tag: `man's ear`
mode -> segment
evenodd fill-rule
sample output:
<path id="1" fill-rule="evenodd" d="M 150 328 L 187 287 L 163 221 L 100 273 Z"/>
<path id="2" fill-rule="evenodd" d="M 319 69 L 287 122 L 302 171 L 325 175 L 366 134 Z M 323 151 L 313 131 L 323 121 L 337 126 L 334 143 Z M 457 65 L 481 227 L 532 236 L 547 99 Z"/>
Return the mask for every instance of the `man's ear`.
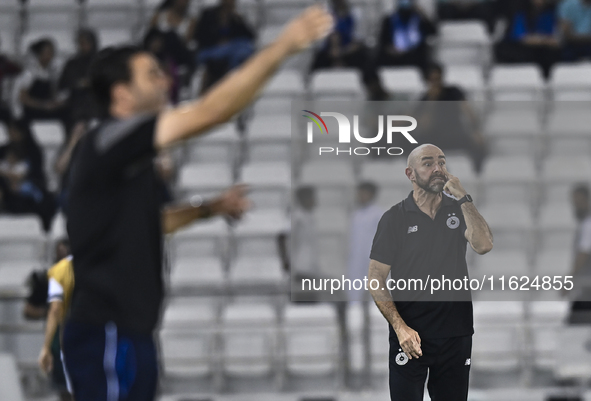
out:
<path id="1" fill-rule="evenodd" d="M 408 167 L 405 170 L 405 174 L 410 181 L 413 181 L 414 177 L 414 170 Z"/>

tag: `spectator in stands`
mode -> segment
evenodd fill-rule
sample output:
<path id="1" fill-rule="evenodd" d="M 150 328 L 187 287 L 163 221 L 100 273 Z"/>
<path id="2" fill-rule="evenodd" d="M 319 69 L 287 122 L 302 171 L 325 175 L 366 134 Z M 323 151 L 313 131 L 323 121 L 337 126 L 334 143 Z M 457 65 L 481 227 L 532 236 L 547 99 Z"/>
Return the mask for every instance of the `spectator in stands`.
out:
<path id="1" fill-rule="evenodd" d="M 347 0 L 332 0 L 331 3 L 332 12 L 335 19 L 335 28 L 316 53 L 312 62 L 311 70 L 345 67 L 358 68 L 361 72 L 368 92 L 369 100 L 383 100 L 385 96 L 384 90 L 380 84 L 377 74 L 369 56 L 369 50 L 365 44 L 358 38 L 355 32 L 358 22 Z"/>
<path id="2" fill-rule="evenodd" d="M 572 200 L 575 216 L 578 221 L 575 237 L 573 270 L 571 274 L 575 280 L 582 278 L 588 279 L 591 275 L 591 209 L 590 200 L 591 200 L 589 188 L 586 184 L 581 184 L 574 187 L 572 194 Z M 591 291 L 588 286 L 582 288 L 578 296 L 571 305 L 570 315 L 568 321 L 571 324 L 591 324 Z"/>
<path id="3" fill-rule="evenodd" d="M 64 99 L 59 98 L 57 91 L 58 72 L 54 62 L 55 46 L 51 39 L 43 38 L 33 43 L 29 49 L 30 57 L 25 69 L 17 79 L 13 89 L 12 104 L 13 114 L 15 118 L 27 124 L 34 120 L 60 120 L 68 132 L 66 118 L 67 112 Z"/>
<path id="4" fill-rule="evenodd" d="M 563 37 L 563 59 L 566 61 L 575 61 L 583 58 L 587 58 L 591 57 L 591 0 L 563 0 L 558 7 L 558 13 L 560 20 L 562 39 Z"/>
<path id="5" fill-rule="evenodd" d="M 3 54 L 0 54 L 0 121 L 7 125 L 12 118 L 11 113 L 9 106 L 5 103 L 4 98 L 3 89 L 7 83 L 6 79 L 13 78 L 17 76 L 21 71 L 21 66 L 15 61 L 11 59 L 7 56 Z"/>
<path id="6" fill-rule="evenodd" d="M 232 69 L 238 66 L 248 58 L 254 51 L 255 34 L 253 30 L 236 10 L 235 0 L 220 0 L 218 5 L 204 9 L 199 18 L 195 33 L 195 39 L 198 45 L 197 64 L 205 64 L 205 71 L 201 86 L 201 94 L 205 91 Z"/>
<path id="7" fill-rule="evenodd" d="M 164 71 L 168 73 L 174 83 L 171 89 L 171 101 L 176 104 L 179 100 L 179 90 L 181 86 L 188 84 L 194 68 L 193 55 L 190 49 L 194 35 L 197 20 L 189 15 L 189 0 L 165 0 L 160 6 L 152 18 L 149 31 L 144 39 L 144 48 L 156 55 L 163 67 Z"/>
<path id="8" fill-rule="evenodd" d="M 489 31 L 491 34 L 493 31 L 495 26 L 497 14 L 496 5 L 496 1 L 492 0 L 437 0 L 437 12 L 439 20 L 481 20 L 486 24 Z"/>
<path id="9" fill-rule="evenodd" d="M 17 214 L 32 213 L 40 216 L 44 230 L 49 231 L 52 220 L 56 210 L 55 200 L 52 194 L 47 190 L 45 177 L 43 171 L 43 165 L 42 156 L 35 145 L 31 143 L 31 139 L 20 130 L 17 125 L 11 124 L 9 131 L 10 140 L 6 145 L 0 146 L 0 191 L 2 192 L 4 211 Z"/>
<path id="10" fill-rule="evenodd" d="M 548 78 L 552 66 L 560 57 L 560 49 L 557 34 L 557 21 L 555 13 L 555 5 L 548 0 L 528 0 L 511 18 L 504 39 L 495 46 L 495 56 L 498 63 L 536 63 L 541 67 L 545 77 Z"/>
<path id="11" fill-rule="evenodd" d="M 377 66 L 415 66 L 423 70 L 426 68 L 429 62 L 429 51 L 426 39 L 436 33 L 436 27 L 428 18 L 422 10 L 415 4 L 415 0 L 399 0 L 397 9 L 390 15 L 386 16 L 383 20 L 378 40 L 377 57 Z"/>
<path id="12" fill-rule="evenodd" d="M 423 103 L 419 106 L 418 115 L 418 127 L 415 139 L 420 143 L 431 143 L 443 149 L 447 152 L 451 150 L 462 150 L 468 153 L 472 159 L 475 171 L 480 172 L 487 152 L 485 139 L 479 129 L 479 120 L 467 101 L 464 92 L 458 86 L 445 85 L 443 81 L 443 67 L 433 62 L 427 70 L 425 77 L 428 87 L 426 92 L 421 99 Z M 469 120 L 469 125 L 464 120 Z"/>
<path id="13" fill-rule="evenodd" d="M 93 112 L 93 102 L 89 84 L 88 73 L 91 62 L 98 49 L 98 45 L 96 33 L 89 29 L 81 29 L 76 34 L 77 51 L 75 55 L 67 61 L 58 83 L 58 89 L 66 93 L 67 99 L 67 107 L 71 122 L 76 122 L 82 120 L 88 120 L 95 116 Z M 68 137 L 71 132 L 67 132 Z"/>
<path id="14" fill-rule="evenodd" d="M 376 231 L 379 221 L 384 213 L 383 209 L 375 203 L 378 188 L 373 182 L 361 182 L 357 188 L 357 209 L 354 211 L 351 222 L 349 242 L 348 279 L 353 280 L 363 280 L 367 275 L 367 268 L 372 242 L 372 237 Z M 348 292 L 348 300 L 355 302 L 366 300 L 369 294 L 365 291 L 357 290 L 352 290 Z"/>
<path id="15" fill-rule="evenodd" d="M 314 277 L 318 275 L 319 269 L 318 261 L 317 240 L 318 242 L 314 216 L 314 211 L 316 207 L 316 192 L 314 187 L 310 186 L 303 186 L 296 189 L 296 206 L 293 210 L 290 247 L 292 254 L 291 260 L 292 262 L 291 270 L 295 275 L 308 276 Z"/>

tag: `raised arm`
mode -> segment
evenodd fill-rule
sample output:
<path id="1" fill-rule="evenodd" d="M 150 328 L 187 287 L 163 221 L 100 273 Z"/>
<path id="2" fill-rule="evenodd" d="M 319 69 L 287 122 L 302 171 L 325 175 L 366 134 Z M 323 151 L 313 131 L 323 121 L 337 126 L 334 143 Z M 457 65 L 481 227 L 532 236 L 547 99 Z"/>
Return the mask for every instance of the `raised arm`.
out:
<path id="1" fill-rule="evenodd" d="M 387 286 L 387 278 L 392 266 L 370 259 L 368 278 L 370 283 L 375 279 L 379 283 L 378 288 L 374 290 L 371 285 L 369 290 L 378 308 L 386 319 L 392 326 L 397 336 L 402 349 L 410 359 L 422 357 L 422 351 L 420 347 L 421 341 L 418 333 L 414 330 L 406 325 L 406 324 L 399 314 Z"/>
<path id="2" fill-rule="evenodd" d="M 304 49 L 314 42 L 326 36 L 332 27 L 332 16 L 319 6 L 312 6 L 290 22 L 276 41 L 253 56 L 241 67 L 224 79 L 200 99 L 183 106 L 163 112 L 158 121 L 156 129 L 155 144 L 157 148 L 163 148 L 182 140 L 187 139 L 200 133 L 215 125 L 225 122 L 248 105 L 256 96 L 281 63 L 291 55 Z"/>
<path id="3" fill-rule="evenodd" d="M 483 217 L 478 211 L 472 202 L 464 202 L 461 207 L 467 227 L 465 233 L 465 237 L 468 241 L 473 249 L 479 254 L 485 254 L 491 251 L 493 247 L 493 235 L 488 225 Z M 447 172 L 448 180 L 443 189 L 448 193 L 459 199 L 465 196 L 467 193 L 462 186 L 458 178 L 448 173 Z"/>

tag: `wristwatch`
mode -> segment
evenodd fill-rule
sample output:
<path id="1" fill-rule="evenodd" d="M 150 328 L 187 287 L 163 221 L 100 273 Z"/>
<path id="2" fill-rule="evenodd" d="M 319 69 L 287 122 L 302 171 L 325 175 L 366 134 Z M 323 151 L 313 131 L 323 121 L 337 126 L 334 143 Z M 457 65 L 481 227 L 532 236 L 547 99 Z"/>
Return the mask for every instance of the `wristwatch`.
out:
<path id="1" fill-rule="evenodd" d="M 458 200 L 458 204 L 461 205 L 466 202 L 473 202 L 473 198 L 468 194 L 465 195 L 465 196 Z"/>

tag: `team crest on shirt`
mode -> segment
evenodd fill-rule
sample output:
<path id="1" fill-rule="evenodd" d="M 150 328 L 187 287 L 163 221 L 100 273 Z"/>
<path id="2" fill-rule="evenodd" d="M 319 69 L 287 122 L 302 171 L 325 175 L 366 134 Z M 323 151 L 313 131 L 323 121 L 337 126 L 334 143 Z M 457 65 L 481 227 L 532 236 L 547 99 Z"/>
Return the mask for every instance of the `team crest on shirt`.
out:
<path id="1" fill-rule="evenodd" d="M 408 361 L 409 359 L 407 355 L 400 349 L 398 350 L 400 351 L 397 355 L 395 360 L 397 365 L 401 365 L 399 366 L 405 365 Z"/>
<path id="2" fill-rule="evenodd" d="M 458 228 L 460 224 L 460 220 L 459 219 L 455 214 L 456 213 L 450 213 L 452 214 L 448 214 L 447 224 L 448 228 L 453 229 L 454 229 Z"/>

